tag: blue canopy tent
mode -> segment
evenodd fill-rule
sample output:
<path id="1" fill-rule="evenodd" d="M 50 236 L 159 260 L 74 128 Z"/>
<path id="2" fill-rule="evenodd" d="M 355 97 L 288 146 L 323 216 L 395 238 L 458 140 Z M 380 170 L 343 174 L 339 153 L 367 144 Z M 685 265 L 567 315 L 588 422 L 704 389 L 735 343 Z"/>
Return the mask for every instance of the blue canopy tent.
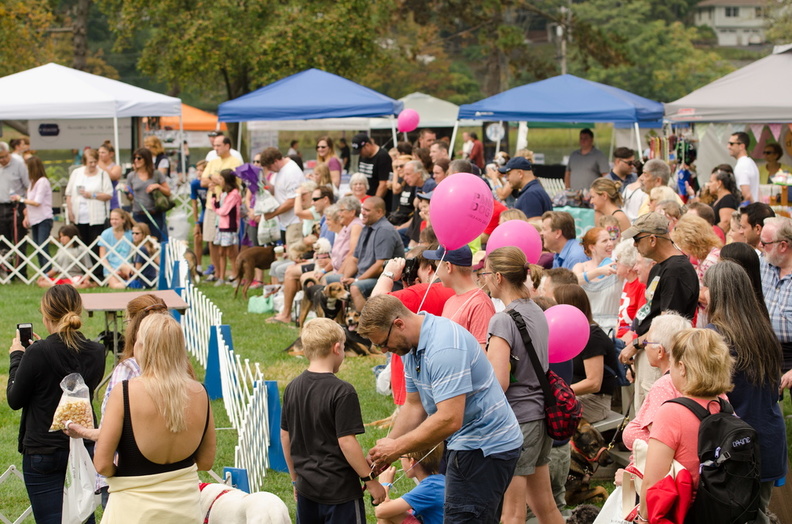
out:
<path id="1" fill-rule="evenodd" d="M 297 121 L 345 118 L 368 118 L 388 116 L 392 118 L 403 110 L 403 103 L 340 76 L 313 68 L 282 79 L 236 99 L 220 104 L 218 113 L 220 122 L 275 121 Z M 396 140 L 395 119 L 393 124 L 394 144 Z"/>
<path id="2" fill-rule="evenodd" d="M 617 88 L 566 74 L 514 88 L 474 103 L 460 106 L 458 119 L 542 122 L 609 122 L 619 125 L 633 125 L 637 132 L 640 124 L 646 126 L 661 124 L 664 112 L 663 104 L 647 99 Z M 638 136 L 638 151 L 642 147 Z M 452 143 L 456 136 L 455 128 Z"/>

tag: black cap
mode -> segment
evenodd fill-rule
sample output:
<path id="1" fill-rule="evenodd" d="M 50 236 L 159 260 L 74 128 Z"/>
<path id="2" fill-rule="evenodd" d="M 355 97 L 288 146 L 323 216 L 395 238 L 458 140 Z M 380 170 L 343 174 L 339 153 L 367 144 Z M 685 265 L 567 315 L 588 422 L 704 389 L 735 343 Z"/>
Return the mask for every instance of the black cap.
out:
<path id="1" fill-rule="evenodd" d="M 371 142 L 369 136 L 365 133 L 359 133 L 353 137 L 351 147 L 353 154 L 359 154 L 360 150 L 367 144 Z"/>

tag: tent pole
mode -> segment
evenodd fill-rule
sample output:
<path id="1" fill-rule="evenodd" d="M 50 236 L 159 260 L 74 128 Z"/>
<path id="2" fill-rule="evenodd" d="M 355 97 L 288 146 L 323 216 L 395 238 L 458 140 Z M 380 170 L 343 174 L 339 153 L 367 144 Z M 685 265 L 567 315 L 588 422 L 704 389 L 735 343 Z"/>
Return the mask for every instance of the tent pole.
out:
<path id="1" fill-rule="evenodd" d="M 186 163 L 186 156 L 184 153 L 184 135 L 183 116 L 180 111 L 179 120 L 179 141 L 178 145 L 180 153 L 181 161 L 181 168 L 182 172 L 186 177 L 187 172 Z"/>
<path id="2" fill-rule="evenodd" d="M 612 132 L 610 144 L 610 149 L 608 158 L 611 159 L 613 158 L 616 130 L 615 124 L 614 123 L 612 130 Z"/>
<path id="3" fill-rule="evenodd" d="M 636 156 L 638 159 L 642 159 L 642 144 L 640 134 L 639 123 L 635 121 L 634 126 L 634 127 L 636 135 L 636 141 L 638 148 L 636 151 Z"/>
<path id="4" fill-rule="evenodd" d="M 502 137 L 498 139 L 498 140 L 496 148 L 496 154 L 495 152 L 496 156 L 501 150 Z M 502 121 L 499 121 L 499 125 L 502 129 Z"/>
<path id="5" fill-rule="evenodd" d="M 459 124 L 458 118 L 455 122 L 454 128 L 453 128 L 451 141 L 450 145 L 451 151 L 450 158 L 453 158 L 455 141 L 457 136 Z"/>
<path id="6" fill-rule="evenodd" d="M 240 153 L 242 148 L 241 144 L 242 138 L 242 127 L 243 123 L 239 121 L 238 126 L 237 147 L 238 147 L 240 151 Z"/>
<path id="7" fill-rule="evenodd" d="M 119 142 L 119 135 L 118 120 L 117 114 L 113 116 L 114 134 L 115 159 L 115 163 L 120 166 L 121 165 L 120 158 L 120 152 L 121 146 Z"/>
<path id="8" fill-rule="evenodd" d="M 393 147 L 397 147 L 396 146 L 398 142 L 398 137 L 396 127 L 396 122 L 392 115 L 390 115 L 391 127 L 392 129 Z"/>

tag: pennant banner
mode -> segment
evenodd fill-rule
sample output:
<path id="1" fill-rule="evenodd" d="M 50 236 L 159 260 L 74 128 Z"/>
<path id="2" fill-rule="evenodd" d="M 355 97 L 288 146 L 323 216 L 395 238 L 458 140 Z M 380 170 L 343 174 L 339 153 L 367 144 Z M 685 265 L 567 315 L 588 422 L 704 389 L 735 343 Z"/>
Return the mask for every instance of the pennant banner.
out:
<path id="1" fill-rule="evenodd" d="M 781 131 L 782 127 L 782 124 L 768 124 L 767 128 L 768 127 L 772 135 L 777 142 L 780 138 Z"/>

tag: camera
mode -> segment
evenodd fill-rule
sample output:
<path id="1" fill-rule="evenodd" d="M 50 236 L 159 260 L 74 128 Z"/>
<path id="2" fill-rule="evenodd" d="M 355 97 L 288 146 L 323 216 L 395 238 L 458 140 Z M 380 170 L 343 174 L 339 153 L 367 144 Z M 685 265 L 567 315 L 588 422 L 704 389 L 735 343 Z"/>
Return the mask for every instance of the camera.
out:
<path id="1" fill-rule="evenodd" d="M 418 272 L 419 266 L 417 258 L 411 258 L 405 260 L 405 265 L 402 274 L 402 280 L 406 286 L 410 286 L 414 284 L 418 277 Z"/>

